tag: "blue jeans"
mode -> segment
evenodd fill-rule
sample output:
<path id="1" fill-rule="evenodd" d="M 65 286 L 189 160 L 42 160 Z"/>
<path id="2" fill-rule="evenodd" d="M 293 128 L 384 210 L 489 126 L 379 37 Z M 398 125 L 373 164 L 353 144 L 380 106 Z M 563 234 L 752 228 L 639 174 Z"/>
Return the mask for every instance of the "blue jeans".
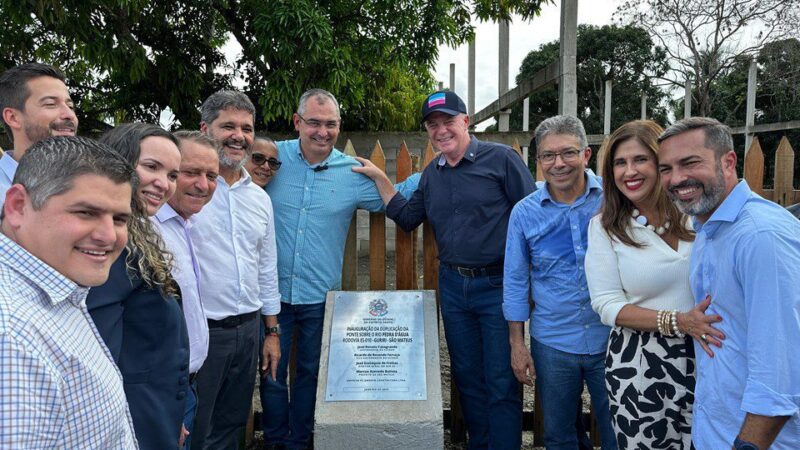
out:
<path id="1" fill-rule="evenodd" d="M 273 380 L 269 375 L 262 378 L 260 394 L 263 408 L 262 421 L 265 443 L 270 444 L 284 444 L 289 449 L 303 449 L 310 446 L 314 415 L 325 308 L 325 303 L 305 305 L 294 305 L 282 303 L 278 319 L 281 329 L 280 343 L 281 355 L 277 373 L 277 380 Z M 291 404 L 289 400 L 287 381 L 288 366 L 291 354 L 292 337 L 295 332 L 297 341 L 296 370 L 292 385 Z"/>
<path id="2" fill-rule="evenodd" d="M 510 351 L 508 326 L 502 312 L 502 275 L 487 277 L 463 277 L 455 271 L 442 266 L 439 275 L 440 302 L 442 316 L 454 380 L 458 390 L 469 437 L 468 449 L 520 449 L 521 443 L 522 406 L 519 392 L 520 386 L 513 374 L 510 364 Z"/>
<path id="3" fill-rule="evenodd" d="M 576 432 L 576 418 L 584 381 L 588 388 L 601 436 L 601 450 L 617 450 L 616 438 L 611 423 L 609 403 L 605 386 L 605 353 L 586 355 L 567 353 L 540 343 L 531 338 L 531 351 L 536 372 L 536 381 L 540 387 L 541 402 L 544 416 L 544 440 L 547 450 L 574 450 L 578 448 Z"/>
<path id="4" fill-rule="evenodd" d="M 197 386 L 195 381 L 190 385 L 190 389 L 188 390 L 185 405 L 185 412 L 183 420 L 183 424 L 184 426 L 190 434 L 186 437 L 183 449 L 190 449 L 191 434 L 193 430 L 194 421 L 197 404 Z"/>

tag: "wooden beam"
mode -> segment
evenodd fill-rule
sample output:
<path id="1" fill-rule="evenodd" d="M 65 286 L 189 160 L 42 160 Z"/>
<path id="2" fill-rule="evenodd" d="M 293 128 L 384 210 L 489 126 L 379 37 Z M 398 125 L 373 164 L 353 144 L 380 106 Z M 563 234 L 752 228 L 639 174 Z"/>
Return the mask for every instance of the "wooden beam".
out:
<path id="1" fill-rule="evenodd" d="M 553 84 L 557 82 L 559 74 L 559 62 L 555 61 L 501 96 L 482 110 L 474 114 L 471 118 L 471 125 L 477 125 L 484 121 L 494 117 L 502 110 L 507 109 L 530 95 L 541 91 Z"/>

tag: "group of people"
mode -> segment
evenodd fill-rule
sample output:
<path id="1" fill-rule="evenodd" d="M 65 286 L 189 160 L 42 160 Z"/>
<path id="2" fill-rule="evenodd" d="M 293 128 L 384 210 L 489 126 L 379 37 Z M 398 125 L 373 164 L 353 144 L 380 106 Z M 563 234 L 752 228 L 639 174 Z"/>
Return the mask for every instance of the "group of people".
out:
<path id="1" fill-rule="evenodd" d="M 800 364 L 790 351 L 800 340 L 800 222 L 774 203 L 761 199 L 738 179 L 730 129 L 710 118 L 687 118 L 664 130 L 652 121 L 631 121 L 612 133 L 602 158 L 602 179 L 587 168 L 591 153 L 581 121 L 568 115 L 548 118 L 537 127 L 531 145 L 546 181 L 537 184 L 520 156 L 508 146 L 480 141 L 469 133 L 470 122 L 464 102 L 452 91 L 433 92 L 422 103 L 422 123 L 438 155 L 422 172 L 397 185 L 367 159 L 349 157 L 334 148 L 342 122 L 338 103 L 332 93 L 316 88 L 302 94 L 292 118 L 299 139 L 276 142 L 254 136 L 255 107 L 242 92 L 218 91 L 202 102 L 200 129 L 170 133 L 153 124 L 121 124 L 94 140 L 75 136 L 79 123 L 62 73 L 50 66 L 31 62 L 0 74 L 0 113 L 13 144 L 0 159 L 0 448 L 234 449 L 248 417 L 257 373 L 261 373 L 262 428 L 267 449 L 311 448 L 326 292 L 340 288 L 344 243 L 354 210 L 381 211 L 407 231 L 427 220 L 433 225 L 440 258 L 439 295 L 452 370 L 467 426 L 469 448 L 518 449 L 521 445 L 522 409 L 519 384 L 539 384 L 547 449 L 575 449 L 587 444 L 580 420 L 582 386 L 589 390 L 604 449 L 790 449 L 800 443 Z M 288 358 L 295 345 L 296 363 L 289 393 Z M 530 352 L 523 337 L 529 320 Z"/>

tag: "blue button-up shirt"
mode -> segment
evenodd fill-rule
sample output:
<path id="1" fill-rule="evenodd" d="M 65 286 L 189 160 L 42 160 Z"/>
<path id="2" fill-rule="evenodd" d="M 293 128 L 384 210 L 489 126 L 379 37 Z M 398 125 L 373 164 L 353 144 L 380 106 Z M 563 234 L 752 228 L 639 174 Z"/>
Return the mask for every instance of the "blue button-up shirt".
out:
<path id="1" fill-rule="evenodd" d="M 532 337 L 544 345 L 573 354 L 597 354 L 605 352 L 610 328 L 602 324 L 599 316 L 592 308 L 584 268 L 589 221 L 597 212 L 602 202 L 601 178 L 587 170 L 585 192 L 571 204 L 559 203 L 552 198 L 547 184 L 518 203 L 511 214 L 505 250 L 503 309 L 506 320 L 521 322 L 531 319 L 530 333 Z M 527 299 L 532 284 L 535 307 L 532 312 Z"/>
<path id="2" fill-rule="evenodd" d="M 447 165 L 443 154 L 424 169 L 418 188 L 407 202 L 403 196 L 395 195 L 387 206 L 387 216 L 408 232 L 427 219 L 433 225 L 440 260 L 444 263 L 465 267 L 483 267 L 502 263 L 503 259 L 505 237 L 510 211 L 517 202 L 535 190 L 534 181 L 529 170 L 516 152 L 511 148 L 502 144 L 478 141 L 473 135 L 463 157 L 455 167 Z"/>
<path id="3" fill-rule="evenodd" d="M 6 195 L 7 190 L 11 187 L 16 170 L 18 166 L 18 162 L 12 157 L 10 152 L 6 151 L 0 158 L 0 210 L 2 210 Z"/>
<path id="4" fill-rule="evenodd" d="M 747 412 L 767 416 L 792 416 L 770 448 L 778 450 L 797 449 L 800 444 L 800 359 L 797 348 L 800 344 L 800 222 L 777 204 L 763 199 L 751 191 L 743 180 L 730 193 L 705 224 L 695 221 L 697 233 L 691 259 L 691 283 L 695 300 L 698 304 L 709 294 L 713 300 L 706 314 L 719 314 L 723 320 L 714 326 L 726 335 L 720 349 L 713 348 L 716 357 L 710 358 L 696 343 L 697 374 L 692 435 L 697 449 L 715 449 L 730 448 L 742 425 Z"/>
<path id="5" fill-rule="evenodd" d="M 358 208 L 376 212 L 384 210 L 384 204 L 374 183 L 370 178 L 351 171 L 352 167 L 360 165 L 357 161 L 336 149 L 323 161 L 317 164 L 309 164 L 302 155 L 299 139 L 277 142 L 279 158 L 283 163 L 279 172 L 265 188 L 272 200 L 274 209 L 278 255 L 278 270 L 281 301 L 292 304 L 314 304 L 324 302 L 326 293 L 341 288 L 341 281 L 344 246 L 353 213 Z M 407 196 L 416 189 L 418 178 L 416 174 L 396 187 Z M 328 167 L 323 170 L 313 170 L 319 167 Z"/>
<path id="6" fill-rule="evenodd" d="M 0 233 L 0 449 L 62 448 L 67 449 L 138 449 L 120 373 L 91 319 L 85 304 L 88 288 L 80 287 Z"/>

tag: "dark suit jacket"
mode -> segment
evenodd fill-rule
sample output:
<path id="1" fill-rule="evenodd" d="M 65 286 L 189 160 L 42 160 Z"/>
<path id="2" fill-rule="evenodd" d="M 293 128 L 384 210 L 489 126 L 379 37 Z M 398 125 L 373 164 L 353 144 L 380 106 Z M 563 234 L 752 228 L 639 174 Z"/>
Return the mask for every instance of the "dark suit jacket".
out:
<path id="1" fill-rule="evenodd" d="M 109 278 L 104 285 L 91 289 L 87 298 L 87 306 L 98 330 L 105 341 L 120 369 L 137 439 L 142 450 L 151 449 L 158 450 L 176 448 L 184 414 L 185 399 L 188 387 L 189 343 L 184 316 L 178 301 L 173 297 L 166 298 L 157 290 L 151 289 L 138 278 L 130 279 L 125 267 L 126 250 L 111 267 Z"/>

